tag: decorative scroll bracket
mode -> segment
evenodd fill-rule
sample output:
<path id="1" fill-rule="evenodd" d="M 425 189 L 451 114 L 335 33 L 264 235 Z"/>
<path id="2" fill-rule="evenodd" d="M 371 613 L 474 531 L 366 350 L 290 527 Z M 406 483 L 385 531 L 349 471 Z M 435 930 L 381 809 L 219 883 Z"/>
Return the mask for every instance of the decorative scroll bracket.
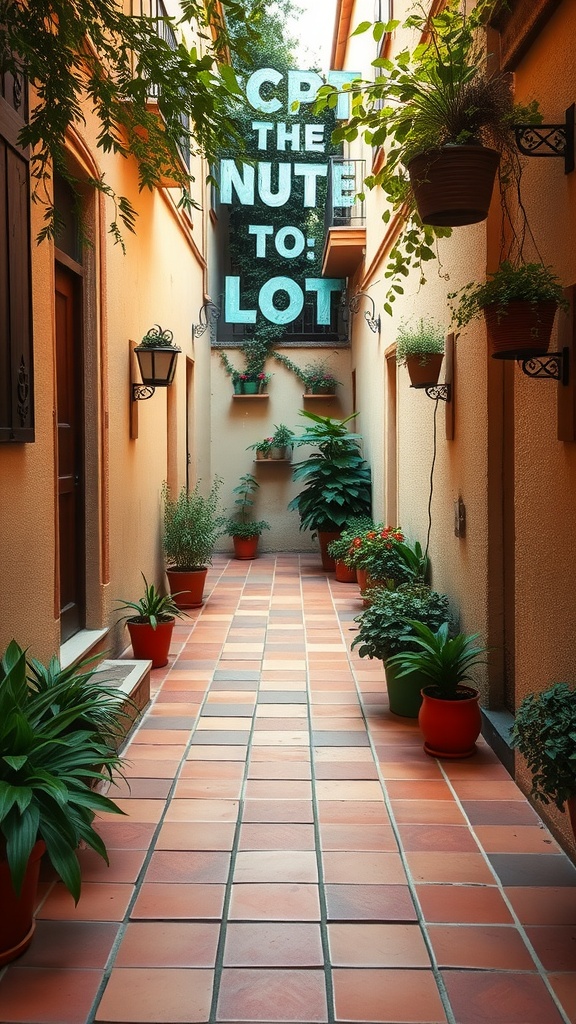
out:
<path id="1" fill-rule="evenodd" d="M 565 112 L 565 122 L 561 124 L 541 124 L 537 125 L 521 124 L 514 126 L 517 147 L 522 154 L 529 157 L 563 157 L 565 164 L 565 174 L 571 173 L 575 168 L 575 111 L 576 105 L 572 104 Z"/>
<path id="2" fill-rule="evenodd" d="M 150 385 L 138 384 L 132 384 L 132 401 L 142 401 L 151 398 L 155 392 L 155 387 Z"/>
<path id="3" fill-rule="evenodd" d="M 557 380 L 567 387 L 569 380 L 569 347 L 564 347 L 561 351 L 548 353 L 540 356 L 535 356 L 518 361 L 523 373 L 531 378 L 540 379 Z"/>
<path id="4" fill-rule="evenodd" d="M 364 317 L 371 331 L 379 334 L 381 329 L 381 322 L 380 315 L 376 316 L 376 309 L 374 299 L 368 293 L 358 292 L 350 299 L 348 306 L 351 313 L 355 316 L 359 311 L 361 298 L 366 298 L 371 304 L 372 310 L 364 312 Z"/>
<path id="5" fill-rule="evenodd" d="M 219 307 L 213 301 L 208 301 L 199 309 L 199 323 L 192 326 L 192 334 L 193 338 L 201 337 L 209 328 L 210 336 L 212 337 L 214 329 L 221 314 Z"/>
<path id="6" fill-rule="evenodd" d="M 439 401 L 450 402 L 451 400 L 451 383 L 442 383 L 444 384 L 431 385 L 424 388 L 426 395 L 430 398 L 436 401 L 441 400 Z"/>

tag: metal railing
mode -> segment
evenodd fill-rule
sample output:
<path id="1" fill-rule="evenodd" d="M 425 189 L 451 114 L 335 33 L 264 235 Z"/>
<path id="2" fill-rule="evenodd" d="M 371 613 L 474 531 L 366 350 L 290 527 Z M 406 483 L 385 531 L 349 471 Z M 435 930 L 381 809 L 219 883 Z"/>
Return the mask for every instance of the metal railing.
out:
<path id="1" fill-rule="evenodd" d="M 331 227 L 349 226 L 354 227 L 364 227 L 366 222 L 365 215 L 365 200 L 358 198 L 364 187 L 365 169 L 365 159 L 349 159 L 342 157 L 331 157 L 325 215 L 325 232 Z"/>

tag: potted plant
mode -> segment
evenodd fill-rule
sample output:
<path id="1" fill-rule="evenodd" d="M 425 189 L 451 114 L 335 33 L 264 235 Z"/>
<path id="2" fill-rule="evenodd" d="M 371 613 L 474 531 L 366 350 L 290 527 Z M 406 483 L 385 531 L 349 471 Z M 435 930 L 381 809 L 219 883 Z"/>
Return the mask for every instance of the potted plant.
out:
<path id="1" fill-rule="evenodd" d="M 245 364 L 244 370 L 238 370 L 231 362 L 225 350 L 219 350 L 219 357 L 226 372 L 232 379 L 235 394 L 253 395 L 265 392 L 266 387 L 271 378 L 271 374 L 265 372 L 264 366 L 269 354 L 269 349 L 271 342 L 262 337 L 256 338 L 246 338 L 239 347 L 244 358 Z"/>
<path id="2" fill-rule="evenodd" d="M 162 595 L 153 584 L 149 585 L 142 572 L 145 587 L 144 594 L 138 601 L 133 602 L 122 599 L 117 610 L 131 610 L 137 614 L 124 617 L 130 636 L 134 657 L 138 659 L 151 660 L 153 668 L 162 667 L 168 663 L 169 650 L 176 616 L 181 617 L 182 613 L 175 602 L 175 595 Z"/>
<path id="3" fill-rule="evenodd" d="M 401 528 L 377 524 L 353 537 L 347 557 L 347 563 L 355 568 L 360 589 L 366 597 L 367 592 L 379 587 L 393 589 L 403 583 L 412 582 L 417 579 L 424 581 L 427 568 L 427 560 L 423 555 L 420 543 L 416 541 L 412 546 L 407 542 Z"/>
<path id="4" fill-rule="evenodd" d="M 240 482 L 232 491 L 238 496 L 235 500 L 235 513 L 226 520 L 224 528 L 226 534 L 232 537 L 236 559 L 252 559 L 256 557 L 259 537 L 265 529 L 270 529 L 269 523 L 263 520 L 257 521 L 249 518 L 254 504 L 254 495 L 259 486 L 253 474 L 247 473 L 240 477 Z"/>
<path id="5" fill-rule="evenodd" d="M 544 804 L 554 803 L 561 812 L 568 808 L 573 833 L 576 837 L 576 693 L 568 683 L 556 683 L 542 692 L 530 694 L 523 699 L 515 714 L 515 721 L 510 734 L 511 745 L 523 755 L 532 774 L 531 796 Z"/>
<path id="6" fill-rule="evenodd" d="M 514 134 L 514 122 L 541 123 L 536 102 L 523 109 L 514 106 L 509 75 L 498 70 L 492 56 L 486 53 L 485 30 L 487 18 L 498 0 L 482 0 L 466 11 L 458 0 L 448 0 L 432 18 L 422 4 L 409 14 L 403 25 L 417 43 L 394 56 L 378 57 L 373 62 L 377 75 L 370 80 L 358 80 L 347 87 L 352 95 L 352 117 L 331 134 L 334 144 L 354 140 L 361 132 L 369 145 L 385 154 L 365 181 L 368 188 L 381 187 L 388 204 L 384 220 L 396 216 L 402 231 L 390 251 L 386 273 L 389 283 L 384 309 L 389 312 L 411 266 L 416 268 L 424 278 L 426 262 L 435 258 L 435 239 L 449 235 L 453 227 L 479 222 L 487 216 L 497 170 L 502 158 L 501 187 L 519 182 L 520 164 Z M 372 29 L 377 40 L 398 27 L 399 21 L 384 23 L 361 22 L 355 34 Z M 317 110 L 334 104 L 336 87 L 327 85 L 319 90 Z"/>
<path id="7" fill-rule="evenodd" d="M 275 425 L 274 433 L 272 437 L 270 449 L 270 458 L 274 460 L 284 460 L 288 457 L 287 454 L 294 437 L 294 432 L 284 424 Z"/>
<path id="8" fill-rule="evenodd" d="M 551 268 L 539 263 L 514 264 L 507 260 L 482 283 L 470 283 L 459 291 L 448 295 L 452 301 L 453 317 L 457 326 L 462 327 L 483 314 L 486 322 L 488 338 L 493 357 L 503 359 L 524 359 L 547 352 L 557 308 L 568 309 L 568 303 L 563 293 L 562 286 Z"/>
<path id="9" fill-rule="evenodd" d="M 272 352 L 273 357 L 298 377 L 304 386 L 306 395 L 314 394 L 331 395 L 336 394 L 336 388 L 341 382 L 336 379 L 326 359 L 317 359 L 301 367 L 288 357 L 278 352 Z"/>
<path id="10" fill-rule="evenodd" d="M 184 486 L 176 497 L 172 498 L 167 483 L 163 487 L 164 515 L 163 545 L 168 565 L 166 570 L 173 599 L 178 608 L 198 607 L 202 604 L 204 588 L 208 567 L 211 563 L 215 542 L 222 531 L 223 517 L 218 504 L 222 480 L 216 476 L 207 496 L 200 493 L 199 481 L 191 492 Z"/>
<path id="11" fill-rule="evenodd" d="M 335 565 L 335 577 L 337 581 L 347 583 L 357 583 L 356 568 L 348 560 L 351 546 L 358 533 L 374 527 L 372 521 L 367 517 L 360 517 L 349 522 L 346 529 L 342 531 L 341 536 L 328 544 L 328 555 L 334 559 Z"/>
<path id="12" fill-rule="evenodd" d="M 334 420 L 301 409 L 300 414 L 307 420 L 307 427 L 302 435 L 294 438 L 294 445 L 315 445 L 317 450 L 293 467 L 293 479 L 304 483 L 303 489 L 288 505 L 288 510 L 296 510 L 300 517 L 300 530 L 309 529 L 319 536 L 323 567 L 328 570 L 334 570 L 334 560 L 327 554 L 327 544 L 338 537 L 351 518 L 369 514 L 371 507 L 371 484 L 370 469 L 360 453 L 360 435 L 348 432 L 346 425 L 358 414 L 352 415 L 343 420 Z"/>
<path id="13" fill-rule="evenodd" d="M 470 669 L 484 661 L 486 647 L 477 644 L 479 634 L 460 634 L 450 637 L 449 622 L 443 622 L 436 631 L 421 621 L 407 620 L 410 631 L 404 635 L 416 648 L 402 650 L 391 658 L 389 663 L 396 670 L 399 681 L 413 670 L 419 672 L 425 681 L 422 691 L 422 704 L 418 718 L 420 728 L 423 734 L 425 751 L 432 756 L 448 758 L 462 758 L 470 756 L 475 752 L 477 739 L 481 729 L 481 719 L 478 690 L 463 683 L 470 678 Z"/>
<path id="14" fill-rule="evenodd" d="M 122 764 L 120 757 L 90 720 L 93 714 L 99 714 L 115 700 L 117 709 L 124 699 L 117 692 L 113 695 L 100 686 L 82 696 L 74 686 L 74 699 L 69 698 L 74 675 L 67 671 L 65 677 L 57 679 L 56 662 L 44 673 L 39 671 L 37 661 L 31 679 L 27 678 L 26 654 L 16 642 L 11 641 L 0 662 L 0 822 L 0 966 L 23 953 L 32 940 L 34 925 L 33 915 L 41 856 L 45 852 L 53 867 L 77 903 L 81 892 L 81 873 L 76 851 L 82 841 L 108 861 L 105 845 L 93 826 L 94 815 L 99 811 L 122 813 L 113 801 L 95 791 L 94 785 L 109 778 L 113 770 Z M 38 676 L 47 676 L 50 682 L 38 685 Z"/>
<path id="15" fill-rule="evenodd" d="M 385 669 L 390 711 L 399 716 L 417 718 L 422 701 L 421 690 L 427 681 L 419 671 L 415 670 L 399 679 L 399 673 L 392 661 L 393 657 L 403 651 L 413 651 L 417 649 L 414 641 L 415 631 L 408 626 L 407 620 L 416 619 L 427 624 L 432 629 L 438 629 L 448 618 L 448 598 L 436 592 L 424 584 L 411 582 L 400 585 L 396 590 L 380 589 L 374 593 L 370 606 L 354 620 L 359 624 L 359 631 L 352 643 L 352 648 L 357 648 L 361 657 L 376 658 L 382 660 Z"/>
<path id="16" fill-rule="evenodd" d="M 398 365 L 406 365 L 409 374 L 412 388 L 423 388 L 437 384 L 443 359 L 444 349 L 444 331 L 441 325 L 431 319 L 421 318 L 415 327 L 401 322 L 398 329 L 396 344 L 396 358 Z"/>

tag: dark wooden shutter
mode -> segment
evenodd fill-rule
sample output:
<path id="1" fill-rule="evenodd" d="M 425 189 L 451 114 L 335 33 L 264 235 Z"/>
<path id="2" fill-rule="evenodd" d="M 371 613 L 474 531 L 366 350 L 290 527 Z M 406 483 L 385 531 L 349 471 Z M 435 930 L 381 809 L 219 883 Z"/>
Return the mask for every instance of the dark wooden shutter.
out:
<path id="1" fill-rule="evenodd" d="M 34 442 L 34 411 L 31 283 L 29 154 L 18 145 L 18 134 L 27 116 L 27 92 L 22 83 L 5 74 L 0 80 L 0 442 Z"/>

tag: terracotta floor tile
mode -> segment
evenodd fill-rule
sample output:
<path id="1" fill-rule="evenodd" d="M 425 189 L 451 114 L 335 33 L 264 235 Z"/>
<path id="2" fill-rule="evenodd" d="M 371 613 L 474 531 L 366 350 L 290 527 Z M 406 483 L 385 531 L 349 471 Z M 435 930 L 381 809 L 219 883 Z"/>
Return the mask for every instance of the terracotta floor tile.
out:
<path id="1" fill-rule="evenodd" d="M 352 884 L 403 884 L 406 878 L 400 857 L 397 852 L 336 852 L 328 851 L 323 853 L 323 866 L 325 883 Z"/>
<path id="2" fill-rule="evenodd" d="M 231 822 L 236 820 L 239 806 L 237 801 L 222 799 L 173 799 L 167 810 L 165 819 L 167 822 L 174 821 L 210 821 Z"/>
<path id="3" fill-rule="evenodd" d="M 573 972 L 569 974 L 552 974 L 548 975 L 548 979 L 567 1016 L 571 1024 L 576 1024 L 576 976 Z"/>
<path id="4" fill-rule="evenodd" d="M 311 767 L 309 763 L 302 761 L 291 761 L 286 763 L 276 762 L 258 761 L 251 759 L 248 775 L 249 780 L 262 780 L 280 779 L 309 780 L 311 777 Z"/>
<path id="5" fill-rule="evenodd" d="M 364 801 L 357 803 L 353 801 L 318 801 L 318 815 L 321 823 L 365 824 L 389 824 L 389 817 L 384 802 Z"/>
<path id="6" fill-rule="evenodd" d="M 173 968 L 115 968 L 112 972 L 96 1015 L 96 1021 L 102 1024 L 134 1024 L 194 1024 L 207 1021 L 209 1017 L 213 983 L 213 971 Z"/>
<path id="7" fill-rule="evenodd" d="M 99 921 L 119 921 L 123 919 L 134 890 L 133 885 L 126 883 L 82 883 L 81 899 L 75 907 L 73 899 L 62 883 L 56 883 L 37 914 L 39 919 L 48 920 Z"/>
<path id="8" fill-rule="evenodd" d="M 235 823 L 208 822 L 198 822 L 168 822 L 162 826 L 156 844 L 156 850 L 232 850 L 235 830 Z"/>
<path id="9" fill-rule="evenodd" d="M 339 780 L 319 780 L 316 784 L 316 790 L 317 798 L 322 801 L 340 801 L 344 800 L 359 801 L 378 801 L 383 798 L 382 787 L 378 781 L 362 780 L 353 780 L 349 781 Z"/>
<path id="10" fill-rule="evenodd" d="M 116 967 L 165 968 L 182 967 L 213 968 L 215 963 L 220 929 L 219 923 L 154 921 L 150 922 L 129 922 L 119 948 L 115 962 Z"/>
<path id="11" fill-rule="evenodd" d="M 183 851 L 159 851 L 153 853 L 145 876 L 146 882 L 160 882 L 187 883 L 192 882 L 223 883 L 227 881 L 230 864 L 230 855 L 225 852 L 203 851 L 199 852 Z"/>
<path id="12" fill-rule="evenodd" d="M 246 800 L 269 799 L 275 800 L 290 799 L 299 799 L 310 800 L 312 795 L 311 782 L 304 780 L 249 779 L 246 785 L 245 794 Z"/>
<path id="13" fill-rule="evenodd" d="M 502 897 L 496 888 L 490 887 L 443 885 L 417 885 L 416 890 L 425 920 L 429 922 L 507 924 L 512 923 L 512 917 Z"/>
<path id="14" fill-rule="evenodd" d="M 485 800 L 526 801 L 524 795 L 512 781 L 490 781 L 461 779 L 456 777 L 451 780 L 454 790 L 461 801 L 474 800 Z"/>
<path id="15" fill-rule="evenodd" d="M 118 932 L 119 924 L 76 921 L 48 921 L 38 920 L 33 942 L 25 954 L 16 961 L 14 966 L 30 968 L 48 968 L 64 970 L 77 969 L 94 969 L 103 970 Z M 3 1000 L 0 993 L 0 1007 Z"/>
<path id="16" fill-rule="evenodd" d="M 478 852 L 478 846 L 467 825 L 426 824 L 426 825 L 401 823 L 398 828 L 403 848 L 407 851 L 454 852 L 463 853 L 474 853 Z"/>
<path id="17" fill-rule="evenodd" d="M 108 851 L 109 864 L 93 850 L 84 849 L 78 851 L 78 859 L 80 864 L 83 883 L 94 882 L 136 882 L 146 855 L 146 850 L 112 850 Z"/>
<path id="18" fill-rule="evenodd" d="M 482 854 L 460 853 L 406 852 L 406 858 L 410 871 L 415 882 L 446 883 L 456 884 L 460 883 L 494 885 L 496 880 Z"/>
<path id="19" fill-rule="evenodd" d="M 420 801 L 453 800 L 453 796 L 446 782 L 442 780 L 392 780 L 387 783 L 387 791 L 391 800 L 416 800 Z"/>
<path id="20" fill-rule="evenodd" d="M 536 825 L 475 825 L 475 832 L 483 847 L 489 853 L 561 853 L 560 849 L 548 831 Z"/>
<path id="21" fill-rule="evenodd" d="M 338 968 L 333 971 L 335 1014 L 337 1021 L 377 1022 L 390 1022 L 406 1024 L 444 1024 L 446 1017 L 432 972 L 424 970 L 382 969 L 350 969 Z"/>
<path id="22" fill-rule="evenodd" d="M 323 965 L 324 959 L 319 924 L 287 922 L 280 923 L 272 922 L 244 923 L 231 922 L 227 928 L 224 958 L 224 967 L 315 967 Z"/>
<path id="23" fill-rule="evenodd" d="M 342 748 L 326 746 L 327 747 L 316 747 L 313 752 L 315 762 L 318 763 L 346 762 L 350 761 L 367 763 L 371 765 L 374 763 L 372 753 L 367 747 L 354 747 Z"/>
<path id="24" fill-rule="evenodd" d="M 545 1024 L 561 1024 L 561 1017 L 541 979 L 536 976 L 507 972 L 447 971 L 442 972 L 450 1001 L 459 1024 Z"/>
<path id="25" fill-rule="evenodd" d="M 416 911 L 407 885 L 326 884 L 325 888 L 328 920 L 335 921 L 414 922 L 417 918 Z"/>
<path id="26" fill-rule="evenodd" d="M 398 849 L 396 839 L 391 826 L 386 824 L 378 825 L 323 823 L 320 828 L 322 850 L 328 851 L 394 851 Z"/>
<path id="27" fill-rule="evenodd" d="M 242 779 L 225 779 L 180 778 L 176 785 L 174 795 L 176 799 L 199 799 L 224 798 L 239 799 L 242 786 Z"/>
<path id="28" fill-rule="evenodd" d="M 365 762 L 334 762 L 320 762 L 316 764 L 315 773 L 317 780 L 377 780 L 378 776 L 376 767 L 373 763 Z"/>
<path id="29" fill-rule="evenodd" d="M 569 971 L 576 972 L 576 925 L 560 925 L 558 926 L 549 926 L 527 927 L 526 932 L 529 939 L 535 950 L 538 957 L 547 971 Z"/>
<path id="30" fill-rule="evenodd" d="M 328 924 L 330 960 L 334 967 L 403 967 L 410 968 L 431 967 L 430 960 L 420 928 L 415 924 L 359 924 Z"/>
<path id="31" fill-rule="evenodd" d="M 318 887 L 310 884 L 289 883 L 285 884 L 265 883 L 243 883 L 233 885 L 229 913 L 229 920 L 314 921 L 319 920 L 320 914 Z"/>
<path id="32" fill-rule="evenodd" d="M 17 1024 L 83 1024 L 89 1017 L 90 1010 L 102 979 L 103 971 L 97 970 L 27 968 L 11 966 L 0 981 L 0 1020 Z"/>
<path id="33" fill-rule="evenodd" d="M 166 799 L 172 786 L 172 778 L 162 778 L 133 777 L 123 780 L 119 779 L 115 781 L 106 794 L 114 800 L 121 798 Z"/>
<path id="34" fill-rule="evenodd" d="M 244 802 L 243 822 L 280 822 L 309 823 L 313 822 L 312 804 L 310 800 L 301 800 L 281 799 L 277 800 L 249 799 Z"/>
<path id="35" fill-rule="evenodd" d="M 540 820 L 534 809 L 526 801 L 522 802 L 514 801 L 509 802 L 484 800 L 463 800 L 462 804 L 465 813 L 473 825 L 506 825 L 535 826 L 539 824 Z M 487 770 L 483 768 L 483 774 Z"/>
<path id="36" fill-rule="evenodd" d="M 293 882 L 316 883 L 319 879 L 315 852 L 289 850 L 285 851 L 271 851 L 239 851 L 236 857 L 233 879 L 235 883 L 242 882 Z"/>
<path id="37" fill-rule="evenodd" d="M 224 884 L 204 884 L 150 883 L 144 882 L 131 913 L 131 919 L 136 920 L 148 919 L 159 920 L 206 919 L 219 919 L 222 913 L 224 898 Z"/>
<path id="38" fill-rule="evenodd" d="M 379 766 L 382 777 L 386 780 L 402 780 L 425 779 L 437 780 L 441 778 L 440 770 L 437 761 L 427 757 L 426 762 L 418 763 L 408 761 L 386 761 L 379 757 Z"/>
<path id="39" fill-rule="evenodd" d="M 97 820 L 95 824 L 95 829 L 103 840 L 109 852 L 115 849 L 129 849 L 147 850 L 151 843 L 156 828 L 151 824 L 140 824 L 129 821 L 124 818 L 116 818 L 112 822 L 109 818 L 106 822 Z"/>
<path id="40" fill-rule="evenodd" d="M 536 965 L 516 928 L 508 926 L 465 925 L 429 925 L 427 929 L 438 965 L 442 968 L 464 968 L 490 970 L 535 971 Z"/>
<path id="41" fill-rule="evenodd" d="M 328 1021 L 324 975 L 322 971 L 247 969 L 224 968 L 222 975 L 217 1011 L 217 1022 L 233 1021 L 304 1022 L 311 1024 Z"/>
<path id="42" fill-rule="evenodd" d="M 519 919 L 523 924 L 540 925 L 572 925 L 576 920 L 576 888 L 562 888 L 527 886 L 523 886 L 505 888 L 505 893 Z"/>
<path id="43" fill-rule="evenodd" d="M 226 745 L 212 746 L 205 744 L 194 745 L 190 750 L 187 756 L 187 761 L 192 761 L 196 760 L 203 761 L 208 760 L 239 761 L 245 764 L 246 758 L 246 746 L 234 744 Z"/>
<path id="44" fill-rule="evenodd" d="M 523 853 L 513 854 L 490 853 L 487 858 L 504 886 L 542 886 L 576 888 L 576 868 L 563 853 L 547 853 L 529 854 Z"/>
<path id="45" fill-rule="evenodd" d="M 310 824 L 288 823 L 242 823 L 240 831 L 239 850 L 314 850 L 315 846 L 314 826 Z"/>
<path id="46" fill-rule="evenodd" d="M 391 803 L 393 815 L 397 823 L 425 825 L 454 825 L 467 826 L 467 821 L 455 801 L 443 800 L 392 800 Z"/>

